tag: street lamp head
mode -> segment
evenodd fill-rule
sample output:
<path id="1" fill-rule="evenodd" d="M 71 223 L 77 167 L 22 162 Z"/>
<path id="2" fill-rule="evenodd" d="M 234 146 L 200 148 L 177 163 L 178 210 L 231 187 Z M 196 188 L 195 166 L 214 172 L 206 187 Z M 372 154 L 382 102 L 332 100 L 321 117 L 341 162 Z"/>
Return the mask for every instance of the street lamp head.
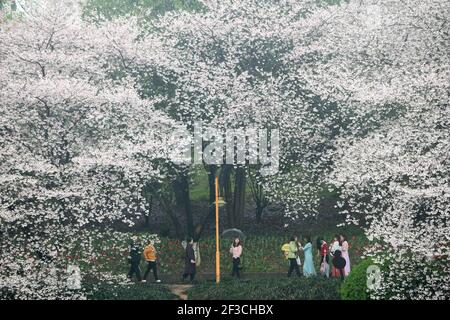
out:
<path id="1" fill-rule="evenodd" d="M 219 207 L 223 207 L 226 203 L 223 198 L 224 197 L 218 197 L 217 203 Z M 216 201 L 211 204 L 212 206 L 215 205 L 216 205 Z"/>

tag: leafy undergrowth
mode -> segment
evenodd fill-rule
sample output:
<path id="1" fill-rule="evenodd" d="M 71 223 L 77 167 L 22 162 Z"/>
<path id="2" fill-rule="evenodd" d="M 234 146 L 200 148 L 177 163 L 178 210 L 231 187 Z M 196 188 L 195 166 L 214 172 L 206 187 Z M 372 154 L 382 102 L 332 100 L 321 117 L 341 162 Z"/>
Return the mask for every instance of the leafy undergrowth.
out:
<path id="1" fill-rule="evenodd" d="M 164 285 L 158 284 L 136 283 L 125 283 L 127 282 L 119 283 L 97 282 L 90 282 L 84 285 L 89 292 L 86 299 L 91 300 L 172 300 L 178 298 Z"/>
<path id="2" fill-rule="evenodd" d="M 249 300 L 256 300 L 260 299 L 265 300 L 340 300 L 339 290 L 340 280 L 332 279 L 327 279 L 319 277 L 307 278 L 282 278 L 264 279 L 247 281 L 229 280 L 223 281 L 219 284 L 211 283 L 205 283 L 194 286 L 187 291 L 189 300 L 208 300 L 225 299 L 238 300 L 242 299 Z"/>
<path id="3" fill-rule="evenodd" d="M 345 280 L 342 285 L 340 290 L 342 299 L 345 300 L 368 300 L 367 283 L 368 279 L 367 272 L 368 267 L 374 264 L 371 258 L 364 260 L 354 267 L 349 275 Z"/>

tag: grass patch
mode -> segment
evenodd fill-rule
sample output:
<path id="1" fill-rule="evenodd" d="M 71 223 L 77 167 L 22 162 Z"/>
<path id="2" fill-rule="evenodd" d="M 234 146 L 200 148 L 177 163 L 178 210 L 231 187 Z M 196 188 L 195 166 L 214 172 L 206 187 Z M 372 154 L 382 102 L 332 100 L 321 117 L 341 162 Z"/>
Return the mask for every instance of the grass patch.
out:
<path id="1" fill-rule="evenodd" d="M 192 182 L 190 189 L 190 195 L 191 201 L 196 202 L 208 202 L 209 196 L 209 192 L 208 177 L 207 173 L 203 170 L 198 170 L 191 176 Z"/>
<path id="2" fill-rule="evenodd" d="M 340 300 L 339 290 L 338 292 L 340 281 L 335 279 L 326 279 L 321 277 L 303 278 L 278 278 L 254 280 L 249 281 L 225 280 L 218 285 L 214 283 L 205 283 L 194 286 L 187 291 L 189 300 L 218 300 L 222 299 L 241 300 L 314 300 Z"/>

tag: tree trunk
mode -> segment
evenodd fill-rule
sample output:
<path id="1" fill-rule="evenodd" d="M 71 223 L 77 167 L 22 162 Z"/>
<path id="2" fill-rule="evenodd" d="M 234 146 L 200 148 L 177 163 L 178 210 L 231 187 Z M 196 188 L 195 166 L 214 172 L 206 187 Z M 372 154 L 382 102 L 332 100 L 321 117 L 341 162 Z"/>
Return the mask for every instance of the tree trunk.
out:
<path id="1" fill-rule="evenodd" d="M 186 171 L 179 174 L 173 184 L 174 191 L 176 195 L 177 201 L 184 211 L 186 219 L 186 232 L 188 236 L 194 236 L 194 222 L 192 209 L 190 195 L 189 176 L 187 171 Z"/>
<path id="2" fill-rule="evenodd" d="M 256 220 L 258 223 L 261 222 L 262 218 L 262 215 L 264 208 L 259 202 L 258 204 L 257 202 L 255 211 L 256 219 Z"/>
<path id="3" fill-rule="evenodd" d="M 184 234 L 182 230 L 182 227 L 178 219 L 178 218 L 172 209 L 172 206 L 169 199 L 168 199 L 163 195 L 159 196 L 160 203 L 164 211 L 171 221 L 173 225 L 176 237 L 179 239 L 183 239 L 184 238 Z"/>
<path id="4" fill-rule="evenodd" d="M 234 223 L 233 227 L 239 228 L 242 225 L 244 216 L 245 206 L 245 202 L 246 172 L 244 167 L 238 167 L 235 172 L 235 181 L 233 210 L 234 216 Z"/>
<path id="5" fill-rule="evenodd" d="M 153 196 L 149 196 L 148 203 L 148 208 L 145 213 L 144 215 L 145 227 L 148 228 L 150 227 L 150 216 L 152 211 L 153 203 Z"/>
<path id="6" fill-rule="evenodd" d="M 232 192 L 231 176 L 233 167 L 229 165 L 223 165 L 221 172 L 220 186 L 221 184 L 222 193 L 224 197 L 224 201 L 226 202 L 225 206 L 225 210 L 227 215 L 227 223 L 230 228 L 235 224 L 233 209 L 234 211 Z"/>
<path id="7" fill-rule="evenodd" d="M 202 221 L 196 228 L 194 237 L 194 241 L 198 241 L 200 238 L 203 232 L 208 225 L 215 213 L 215 208 L 214 204 L 215 200 L 215 179 L 217 168 L 215 165 L 209 165 L 204 167 L 208 173 L 209 200 L 209 205 L 207 214 Z"/>
<path id="8" fill-rule="evenodd" d="M 248 185 L 250 189 L 252 197 L 255 203 L 255 216 L 258 223 L 262 220 L 263 210 L 268 206 L 269 202 L 265 195 L 263 186 L 259 182 L 258 175 L 257 171 L 253 172 L 249 169 L 247 173 L 248 181 Z"/>

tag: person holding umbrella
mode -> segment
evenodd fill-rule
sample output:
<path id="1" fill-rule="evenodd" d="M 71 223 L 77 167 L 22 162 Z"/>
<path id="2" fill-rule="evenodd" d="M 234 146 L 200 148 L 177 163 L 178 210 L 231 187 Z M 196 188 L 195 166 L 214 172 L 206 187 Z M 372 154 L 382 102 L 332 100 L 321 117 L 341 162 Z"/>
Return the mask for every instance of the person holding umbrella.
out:
<path id="1" fill-rule="evenodd" d="M 236 276 L 239 280 L 240 276 L 239 268 L 240 262 L 240 258 L 242 254 L 242 246 L 239 238 L 235 238 L 230 249 L 230 253 L 232 256 L 232 277 Z"/>

